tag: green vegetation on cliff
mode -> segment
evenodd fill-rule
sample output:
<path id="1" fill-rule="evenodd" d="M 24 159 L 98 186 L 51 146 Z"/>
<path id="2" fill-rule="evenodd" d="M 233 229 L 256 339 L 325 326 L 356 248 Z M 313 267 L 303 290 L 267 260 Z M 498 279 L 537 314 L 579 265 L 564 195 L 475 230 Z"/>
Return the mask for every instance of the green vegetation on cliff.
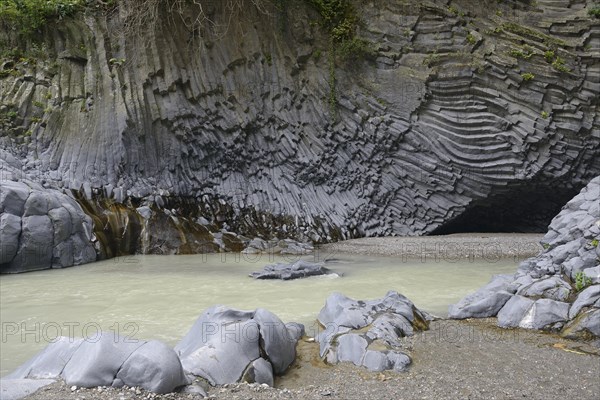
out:
<path id="1" fill-rule="evenodd" d="M 60 19 L 72 15 L 83 7 L 85 0 L 2 0 L 0 3 L 0 22 L 5 23 L 23 33 L 31 33 L 43 27 L 49 19 L 57 18 Z"/>
<path id="2" fill-rule="evenodd" d="M 304 0 L 318 11 L 322 19 L 321 24 L 328 33 L 329 37 L 329 79 L 330 91 L 328 100 L 332 117 L 335 117 L 337 103 L 336 84 L 336 61 L 356 60 L 360 58 L 372 55 L 372 51 L 370 43 L 355 36 L 358 23 L 358 17 L 355 9 L 349 0 Z"/>

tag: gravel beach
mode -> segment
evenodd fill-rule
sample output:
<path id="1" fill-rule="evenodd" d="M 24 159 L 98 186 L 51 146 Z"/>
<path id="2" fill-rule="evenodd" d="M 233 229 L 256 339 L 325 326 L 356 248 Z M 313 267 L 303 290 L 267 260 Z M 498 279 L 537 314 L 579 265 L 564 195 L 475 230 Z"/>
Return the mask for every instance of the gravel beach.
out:
<path id="1" fill-rule="evenodd" d="M 347 363 L 330 366 L 319 360 L 318 344 L 305 337 L 298 345 L 298 357 L 286 375 L 277 379 L 274 388 L 253 384 L 236 384 L 208 389 L 208 396 L 213 399 L 265 400 L 270 399 L 519 399 L 550 399 L 554 398 L 593 399 L 600 398 L 600 342 L 573 342 L 552 334 L 519 329 L 500 329 L 495 324 L 495 318 L 471 320 L 438 320 L 431 323 L 430 330 L 405 339 L 414 363 L 405 373 L 374 373 Z M 332 255 L 341 252 L 393 256 L 406 256 L 407 246 L 416 251 L 410 257 L 486 257 L 486 249 L 494 248 L 505 257 L 513 257 L 517 260 L 537 254 L 541 248 L 538 243 L 541 234 L 457 234 L 441 237 L 397 238 L 393 237 L 357 239 L 323 246 L 320 250 Z M 197 394 L 177 393 L 158 395 L 134 388 L 75 389 L 58 382 L 30 395 L 27 399 L 59 400 L 112 399 L 118 400 L 149 399 L 195 399 L 203 397 Z M 443 245 L 454 253 L 444 253 Z"/>
<path id="2" fill-rule="evenodd" d="M 486 233 L 461 233 L 441 236 L 400 237 L 363 238 L 354 239 L 323 245 L 319 249 L 324 257 L 334 257 L 339 253 L 401 257 L 405 259 L 430 261 L 443 259 L 449 261 L 469 258 L 493 260 L 511 258 L 517 261 L 536 255 L 543 249 L 539 242 L 544 234 Z"/>

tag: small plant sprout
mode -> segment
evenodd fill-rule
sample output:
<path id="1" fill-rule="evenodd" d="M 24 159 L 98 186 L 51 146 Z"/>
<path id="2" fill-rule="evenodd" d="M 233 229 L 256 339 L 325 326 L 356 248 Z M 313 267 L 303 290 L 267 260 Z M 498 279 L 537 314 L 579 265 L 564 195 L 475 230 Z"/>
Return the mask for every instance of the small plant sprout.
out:
<path id="1" fill-rule="evenodd" d="M 477 43 L 477 39 L 476 38 L 472 33 L 468 33 L 466 37 L 467 42 L 472 45 L 476 44 Z"/>
<path id="2" fill-rule="evenodd" d="M 556 58 L 552 64 L 552 67 L 556 70 L 560 72 L 564 72 L 567 73 L 572 71 L 567 67 L 566 68 L 565 63 L 563 59 L 559 57 L 556 57 Z"/>
<path id="3" fill-rule="evenodd" d="M 535 77 L 535 75 L 531 73 L 527 72 L 526 73 L 522 73 L 521 76 L 522 77 L 524 81 L 529 81 L 534 79 Z"/>
<path id="4" fill-rule="evenodd" d="M 592 279 L 586 275 L 583 271 L 581 271 L 576 273 L 575 278 L 575 289 L 579 292 L 581 291 L 592 284 Z"/>

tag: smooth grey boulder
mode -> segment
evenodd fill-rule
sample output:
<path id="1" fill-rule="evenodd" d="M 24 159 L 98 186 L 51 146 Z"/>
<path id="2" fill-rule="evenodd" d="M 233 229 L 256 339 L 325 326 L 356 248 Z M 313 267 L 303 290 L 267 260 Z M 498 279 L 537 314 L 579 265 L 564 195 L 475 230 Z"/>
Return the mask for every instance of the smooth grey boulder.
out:
<path id="1" fill-rule="evenodd" d="M 258 359 L 252 362 L 245 371 L 241 381 L 249 383 L 267 384 L 269 386 L 274 387 L 274 378 L 272 366 L 269 362 L 262 358 L 258 358 Z"/>
<path id="2" fill-rule="evenodd" d="M 552 250 L 552 261 L 556 264 L 560 264 L 570 259 L 573 255 L 577 255 L 578 251 L 582 246 L 584 242 L 581 238 L 577 238 L 577 239 L 569 241 L 562 245 L 558 246 Z"/>
<path id="3" fill-rule="evenodd" d="M 141 387 L 152 392 L 162 394 L 169 393 L 180 387 L 189 383 L 185 375 L 179 358 L 172 348 L 159 341 L 153 340 L 142 345 L 131 354 L 120 368 L 116 378 L 121 380 L 126 385 L 132 387 Z"/>
<path id="4" fill-rule="evenodd" d="M 569 304 L 548 299 L 538 299 L 531 307 L 524 316 L 519 325 L 522 328 L 542 330 L 558 322 L 564 322 L 568 320 Z"/>
<path id="5" fill-rule="evenodd" d="M 451 305 L 448 310 L 448 318 L 458 319 L 473 318 L 479 318 L 494 317 L 512 296 L 510 293 L 504 291 L 494 292 L 485 290 L 483 291 L 479 291 L 466 297 L 456 304 Z"/>
<path id="6" fill-rule="evenodd" d="M 0 213 L 6 213 L 21 217 L 24 213 L 24 209 L 25 203 L 31 192 L 31 188 L 23 183 L 3 180 L 0 180 Z"/>
<path id="7" fill-rule="evenodd" d="M 71 213 L 64 207 L 61 207 L 52 209 L 47 213 L 52 222 L 53 228 L 53 238 L 56 243 L 61 243 L 69 239 L 69 238 L 73 233 L 73 225 L 71 217 Z"/>
<path id="8" fill-rule="evenodd" d="M 62 372 L 62 376 L 67 384 L 82 387 L 111 386 L 119 370 L 123 364 L 131 355 L 136 350 L 147 342 L 138 340 L 130 340 L 109 332 L 101 332 L 97 341 L 85 340 L 77 349 L 72 356 Z"/>
<path id="9" fill-rule="evenodd" d="M 503 291 L 496 292 L 483 289 L 480 290 L 462 299 L 456 304 L 450 306 L 449 308 L 448 317 L 453 319 L 480 318 L 491 317 L 496 316 L 498 312 L 512 296 L 509 292 Z"/>
<path id="10" fill-rule="evenodd" d="M 525 273 L 519 270 L 515 276 L 515 280 L 511 283 L 510 283 L 506 289 L 509 293 L 516 294 L 519 288 L 524 287 L 529 285 L 535 281 L 535 279 Z"/>
<path id="11" fill-rule="evenodd" d="M 578 295 L 576 299 L 572 304 L 569 311 L 569 319 L 575 318 L 582 308 L 593 305 L 600 299 L 600 285 L 596 284 L 586 288 Z"/>
<path id="12" fill-rule="evenodd" d="M 336 349 L 337 353 L 337 358 L 339 362 L 351 362 L 360 367 L 363 363 L 363 359 L 369 343 L 362 335 L 351 333 L 340 335 L 337 339 L 337 345 Z"/>
<path id="13" fill-rule="evenodd" d="M 49 210 L 49 200 L 47 195 L 40 191 L 33 191 L 29 196 L 26 201 L 24 206 L 24 210 L 23 217 L 38 215 L 47 215 Z"/>
<path id="14" fill-rule="evenodd" d="M 515 327 L 519 326 L 524 317 L 534 304 L 534 301 L 526 297 L 518 295 L 511 297 L 497 314 L 498 322 L 498 326 L 505 328 Z"/>
<path id="15" fill-rule="evenodd" d="M 55 379 L 60 377 L 63 370 L 75 352 L 83 343 L 83 339 L 75 339 L 68 337 L 59 337 L 40 352 L 23 364 L 5 378 L 9 379 Z"/>
<path id="16" fill-rule="evenodd" d="M 0 180 L 0 273 L 14 273 L 52 268 L 63 268 L 95 261 L 96 255 L 92 241 L 92 221 L 73 198 L 57 190 L 48 189 L 29 181 L 16 182 Z"/>
<path id="17" fill-rule="evenodd" d="M 203 343 L 216 337 L 219 339 L 222 335 L 224 340 L 229 332 L 234 333 L 238 331 L 226 331 L 220 330 L 221 326 L 218 323 L 222 323 L 226 326 L 234 323 L 251 319 L 254 312 L 236 310 L 217 305 L 209 308 L 200 315 L 188 332 L 174 348 L 181 358 L 192 353 L 204 345 Z"/>
<path id="18" fill-rule="evenodd" d="M 514 275 L 494 275 L 489 283 L 474 293 L 467 295 L 457 303 L 449 307 L 448 317 L 453 319 L 480 318 L 495 316 L 512 295 L 508 290 L 514 290 Z"/>
<path id="19" fill-rule="evenodd" d="M 569 296 L 572 290 L 571 285 L 564 280 L 559 276 L 553 276 L 545 279 L 536 280 L 530 284 L 522 286 L 516 293 L 518 295 L 530 297 L 541 297 L 559 301 L 565 301 Z"/>
<path id="20" fill-rule="evenodd" d="M 271 279 L 290 280 L 322 275 L 339 275 L 328 269 L 321 263 L 313 263 L 302 260 L 297 261 L 289 264 L 283 263 L 269 265 L 265 266 L 263 270 L 250 273 L 249 276 L 250 276 L 256 279 Z"/>
<path id="21" fill-rule="evenodd" d="M 591 280 L 593 284 L 600 284 L 600 265 L 597 266 L 588 268 L 587 268 L 583 270 L 583 273 Z M 598 259 L 600 259 L 600 255 L 598 255 Z"/>
<path id="22" fill-rule="evenodd" d="M 349 298 L 340 293 L 335 292 L 329 296 L 326 300 L 325 306 L 321 309 L 318 315 L 318 320 L 325 326 L 331 324 L 334 326 L 342 326 L 350 328 L 359 328 L 367 325 L 372 322 L 372 316 L 364 310 L 366 304 L 363 302 L 359 302 Z"/>
<path id="23" fill-rule="evenodd" d="M 259 250 L 266 250 L 268 247 L 268 243 L 264 240 L 260 238 L 254 238 L 248 243 L 248 247 L 253 248 Z"/>
<path id="24" fill-rule="evenodd" d="M 561 335 L 567 338 L 576 339 L 588 339 L 600 337 L 600 307 L 595 307 L 591 309 L 581 313 L 564 327 Z"/>
<path id="25" fill-rule="evenodd" d="M 203 377 L 213 385 L 220 385 L 239 381 L 248 364 L 260 356 L 257 324 L 250 320 L 245 321 L 220 323 L 218 330 L 234 329 L 238 332 L 232 332 L 227 336 L 212 337 L 202 341 L 202 345 L 193 352 L 180 354 L 181 361 L 185 370 L 197 376 Z"/>
<path id="26" fill-rule="evenodd" d="M 390 360 L 387 353 L 379 351 L 370 350 L 366 350 L 362 359 L 362 365 L 370 371 L 375 372 L 379 372 L 393 368 L 390 364 Z"/>
<path id="27" fill-rule="evenodd" d="M 52 379 L 14 379 L 2 378 L 0 381 L 0 400 L 17 400 L 34 393 L 41 388 L 50 385 L 56 381 Z"/>
<path id="28" fill-rule="evenodd" d="M 121 387 L 125 385 L 139 387 L 157 393 L 168 393 L 179 387 L 189 383 L 176 352 L 160 341 L 140 341 L 127 339 L 109 332 L 99 332 L 97 338 L 79 339 L 60 337 L 5 378 L 7 387 L 13 384 L 19 385 L 21 381 L 63 378 L 67 385 L 82 387 L 110 386 Z"/>
<path id="29" fill-rule="evenodd" d="M 328 324 L 325 330 L 319 332 L 315 339 L 319 343 L 320 347 L 320 357 L 324 359 L 329 363 L 334 364 L 338 362 L 334 344 L 336 343 L 335 337 L 339 336 L 352 331 L 352 328 L 348 327 L 341 326 L 337 326 L 333 324 Z"/>
<path id="30" fill-rule="evenodd" d="M 394 291 L 389 291 L 383 299 L 359 301 L 347 297 L 339 293 L 334 293 L 329 296 L 325 305 L 319 313 L 318 321 L 326 328 L 315 337 L 320 345 L 320 356 L 327 362 L 333 364 L 340 362 L 350 362 L 358 366 L 362 366 L 372 371 L 394 370 L 399 371 L 405 370 L 410 363 L 410 357 L 402 352 L 403 345 L 402 338 L 406 336 L 412 336 L 415 331 L 428 329 L 428 320 L 426 314 L 417 309 L 410 300 Z"/>
<path id="31" fill-rule="evenodd" d="M 583 271 L 585 268 L 585 263 L 583 259 L 579 256 L 575 256 L 562 264 L 565 274 L 572 280 L 574 280 L 577 273 Z"/>
<path id="32" fill-rule="evenodd" d="M 186 335 L 175 347 L 175 351 L 178 353 L 185 371 L 208 380 L 211 385 L 217 385 L 237 382 L 241 380 L 249 365 L 264 355 L 271 365 L 274 374 L 282 374 L 295 359 L 295 348 L 298 340 L 296 336 L 290 335 L 288 328 L 278 317 L 266 310 L 260 309 L 253 311 L 243 311 L 231 309 L 224 306 L 215 306 L 208 309 L 200 316 Z"/>
<path id="33" fill-rule="evenodd" d="M 258 323 L 262 348 L 270 362 L 272 364 L 273 372 L 278 375 L 283 374 L 296 358 L 296 351 L 295 346 L 297 339 L 290 336 L 287 326 L 276 316 L 272 313 L 264 309 L 259 308 L 255 312 L 253 319 Z"/>
<path id="34" fill-rule="evenodd" d="M 45 215 L 33 215 L 22 218 L 22 230 L 20 239 L 21 247 L 15 259 L 19 259 L 23 268 L 30 270 L 37 270 L 49 268 L 52 263 L 53 230 L 51 221 L 49 217 Z"/>
<path id="35" fill-rule="evenodd" d="M 394 291 L 389 291 L 384 298 L 365 301 L 358 301 L 350 298 L 340 293 L 334 292 L 327 299 L 325 305 L 319 312 L 318 319 L 322 325 L 327 326 L 331 324 L 335 326 L 342 326 L 356 329 L 371 324 L 375 318 L 380 316 L 386 312 L 400 315 L 412 324 L 417 320 L 426 320 L 425 314 L 416 308 L 412 302 L 404 296 Z"/>
<path id="36" fill-rule="evenodd" d="M 7 213 L 0 214 L 0 265 L 8 263 L 16 256 L 19 246 L 19 236 L 22 228 L 21 225 L 21 217 Z"/>
<path id="37" fill-rule="evenodd" d="M 397 351 L 391 351 L 387 353 L 387 356 L 390 361 L 391 365 L 393 365 L 392 369 L 397 372 L 402 372 L 406 370 L 411 363 L 411 359 L 405 354 L 401 352 Z"/>

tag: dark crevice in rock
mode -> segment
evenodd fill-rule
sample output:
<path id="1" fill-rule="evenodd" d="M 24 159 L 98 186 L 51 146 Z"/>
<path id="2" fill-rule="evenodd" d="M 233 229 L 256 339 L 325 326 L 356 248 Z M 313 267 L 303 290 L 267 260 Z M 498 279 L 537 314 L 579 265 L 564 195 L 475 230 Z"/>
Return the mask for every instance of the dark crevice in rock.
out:
<path id="1" fill-rule="evenodd" d="M 554 187 L 537 187 L 531 184 L 524 183 L 506 191 L 472 203 L 462 214 L 432 232 L 433 235 L 472 232 L 503 232 L 538 233 L 545 232 L 551 220 L 560 210 L 567 201 L 577 194 L 581 187 L 574 188 Z"/>

